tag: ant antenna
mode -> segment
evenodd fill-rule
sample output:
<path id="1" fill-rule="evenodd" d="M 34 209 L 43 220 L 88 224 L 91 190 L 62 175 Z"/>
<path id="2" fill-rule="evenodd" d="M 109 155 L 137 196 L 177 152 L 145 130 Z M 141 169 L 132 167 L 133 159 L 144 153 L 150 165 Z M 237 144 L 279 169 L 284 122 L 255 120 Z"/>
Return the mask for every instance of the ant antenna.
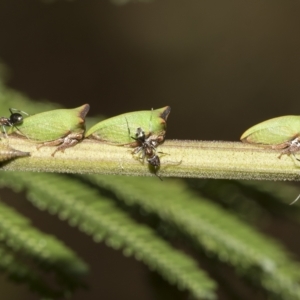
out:
<path id="1" fill-rule="evenodd" d="M 291 203 L 288 205 L 292 205 L 298 201 L 300 197 L 300 193 L 295 200 Z"/>
<path id="2" fill-rule="evenodd" d="M 129 125 L 127 118 L 125 116 L 125 118 L 127 125 L 128 134 L 132 139 Z"/>
<path id="3" fill-rule="evenodd" d="M 152 121 L 153 111 L 153 107 L 151 110 L 151 116 L 149 122 L 149 130 L 152 134 Z"/>

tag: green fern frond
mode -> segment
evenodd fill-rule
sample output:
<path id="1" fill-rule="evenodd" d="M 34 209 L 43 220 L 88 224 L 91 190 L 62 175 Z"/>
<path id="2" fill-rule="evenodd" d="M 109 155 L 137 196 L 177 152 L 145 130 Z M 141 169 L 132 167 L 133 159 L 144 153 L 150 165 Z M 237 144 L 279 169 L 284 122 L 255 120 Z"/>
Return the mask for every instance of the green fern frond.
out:
<path id="1" fill-rule="evenodd" d="M 263 287 L 269 295 L 279 299 L 300 299 L 300 279 L 299 264 L 291 260 L 285 250 L 277 243 L 257 232 L 235 216 L 219 208 L 208 200 L 189 191 L 187 186 L 181 181 L 168 181 L 160 182 L 155 178 L 141 178 L 137 179 L 121 177 L 92 176 L 88 178 L 99 186 L 113 192 L 118 198 L 129 206 L 138 205 L 145 211 L 158 216 L 166 223 L 178 229 L 186 237 L 211 256 L 235 267 L 237 271 L 257 285 Z M 188 290 L 197 298 L 213 298 L 214 283 L 205 274 L 198 269 L 195 262 L 185 255 L 173 249 L 148 227 L 138 224 L 131 219 L 108 199 L 100 196 L 96 191 L 87 185 L 65 176 L 59 176 L 48 174 L 2 173 L 0 184 L 9 185 L 16 189 L 28 188 L 28 194 L 31 201 L 41 209 L 46 209 L 53 214 L 57 214 L 63 219 L 67 219 L 71 225 L 77 226 L 86 233 L 92 235 L 95 241 L 105 240 L 108 245 L 117 249 L 122 248 L 126 255 L 133 255 L 151 268 L 156 270 L 172 283 Z M 42 103 L 34 103 L 23 95 L 7 88 L 0 84 L 0 114 L 6 116 L 8 106 L 28 111 L 32 114 L 44 110 L 53 109 L 58 106 Z M 255 189 L 262 195 L 275 195 L 276 191 L 271 188 L 260 188 L 264 185 L 251 186 L 252 182 L 239 185 L 246 187 L 249 183 L 249 191 L 243 190 L 246 195 Z M 31 243 L 21 248 L 31 253 Z M 283 197 L 279 188 L 277 202 L 283 201 Z M 267 206 L 253 205 L 258 212 Z"/>
<path id="2" fill-rule="evenodd" d="M 257 198 L 253 195 L 253 189 L 249 188 L 249 193 L 246 192 L 244 186 L 241 186 L 240 181 L 219 179 L 215 180 L 211 180 L 203 179 L 199 180 L 193 179 L 189 179 L 184 182 L 196 193 L 201 197 L 209 198 L 213 202 L 218 204 L 225 209 L 246 222 L 254 226 L 266 226 L 271 221 L 271 211 L 261 204 L 261 199 Z M 269 197 L 268 201 L 272 202 Z M 250 193 L 251 189 L 252 193 Z"/>
<path id="3" fill-rule="evenodd" d="M 29 282 L 31 287 L 37 291 L 42 291 L 53 296 L 61 296 L 67 292 L 72 290 L 80 285 L 80 278 L 87 273 L 87 265 L 79 259 L 75 254 L 55 238 L 45 234 L 32 227 L 29 220 L 4 204 L 0 202 L 0 253 L 0 267 L 15 279 Z M 42 273 L 54 272 L 57 279 L 59 290 L 49 288 L 39 279 L 39 275 L 32 270 L 32 264 Z"/>
<path id="4" fill-rule="evenodd" d="M 101 196 L 96 190 L 78 180 L 66 176 L 49 174 L 33 173 L 21 173 L 13 172 L 9 173 L 2 173 L 1 183 L 14 187 L 16 181 L 18 189 L 21 184 L 28 189 L 28 197 L 32 203 L 41 209 L 46 209 L 53 214 L 58 214 L 61 219 L 67 219 L 72 226 L 77 226 L 84 232 L 92 236 L 96 242 L 105 241 L 107 245 L 116 249 L 123 249 L 124 255 L 134 255 L 135 258 L 144 262 L 151 270 L 155 270 L 172 284 L 176 284 L 180 289 L 187 290 L 197 299 L 215 299 L 214 295 L 215 283 L 202 271 L 198 268 L 197 264 L 193 259 L 182 253 L 174 249 L 147 226 L 137 223 L 115 205 L 113 201 Z"/>
<path id="5" fill-rule="evenodd" d="M 3 245 L 0 245 L 0 271 L 6 274 L 8 278 L 16 282 L 21 283 L 27 284 L 30 289 L 34 292 L 38 294 L 43 297 L 58 298 L 64 297 L 69 295 L 69 291 L 65 289 L 60 289 L 52 287 L 45 282 L 45 276 L 40 276 L 44 274 L 42 274 L 33 269 L 33 267 L 31 264 L 30 266 L 23 261 L 13 252 L 9 249 Z"/>
<path id="6" fill-rule="evenodd" d="M 272 216 L 276 217 L 277 216 L 289 218 L 299 222 L 300 220 L 300 202 L 296 201 L 293 205 L 287 205 L 292 203 L 300 193 L 298 187 L 289 183 L 260 181 L 247 181 L 225 180 L 199 180 L 191 179 L 186 181 L 189 187 L 190 187 L 199 194 L 221 204 L 223 206 L 230 211 L 232 211 L 241 218 L 254 225 L 261 224 L 264 226 Z"/>
<path id="7" fill-rule="evenodd" d="M 288 204 L 289 204 L 299 195 L 300 191 L 299 186 L 281 182 L 276 182 L 276 184 L 273 183 L 275 182 L 259 181 L 237 181 L 237 183 L 241 186 L 245 187 L 249 187 L 248 191 L 258 191 L 263 194 L 262 195 L 271 197 L 276 200 L 282 203 L 286 206 Z M 300 206 L 300 201 L 299 204 Z"/>
<path id="8" fill-rule="evenodd" d="M 164 221 L 176 227 L 210 255 L 214 255 L 221 261 L 233 265 L 239 273 L 242 273 L 249 278 L 256 284 L 261 286 L 275 297 L 277 295 L 286 299 L 300 299 L 300 286 L 298 282 L 300 278 L 299 264 L 291 260 L 281 245 L 259 233 L 233 215 L 221 209 L 216 205 L 212 204 L 208 199 L 198 197 L 188 190 L 187 186 L 181 181 L 177 180 L 160 182 L 146 178 L 140 178 L 138 183 L 130 178 L 126 177 L 115 177 L 90 175 L 88 178 L 102 188 L 109 190 L 128 205 L 139 205 L 147 212 L 156 214 Z"/>
<path id="9" fill-rule="evenodd" d="M 298 186 L 286 183 L 278 182 L 274 183 L 270 182 L 244 181 L 237 181 L 236 184 L 244 195 L 250 198 L 258 203 L 262 207 L 270 213 L 276 216 L 284 216 L 288 219 L 292 219 L 300 223 L 300 201 L 293 202 L 299 196 L 300 191 Z M 288 205 L 292 203 L 294 205 Z"/>

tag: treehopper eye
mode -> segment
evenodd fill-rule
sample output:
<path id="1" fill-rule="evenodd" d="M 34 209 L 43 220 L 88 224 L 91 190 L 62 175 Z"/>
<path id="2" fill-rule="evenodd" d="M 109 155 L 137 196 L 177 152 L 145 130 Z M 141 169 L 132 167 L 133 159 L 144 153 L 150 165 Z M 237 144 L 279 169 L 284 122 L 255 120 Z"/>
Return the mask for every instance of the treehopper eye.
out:
<path id="1" fill-rule="evenodd" d="M 136 132 L 137 128 L 143 128 L 146 137 L 151 134 L 160 136 L 163 143 L 166 130 L 166 122 L 171 109 L 169 106 L 167 106 L 162 108 L 154 110 L 144 111 L 139 111 L 122 114 L 105 120 L 98 123 L 88 130 L 85 135 L 86 138 L 94 139 L 105 142 L 110 144 L 119 145 L 127 145 L 133 147 L 138 146 L 138 141 L 132 138 L 130 132 Z"/>
<path id="2" fill-rule="evenodd" d="M 58 150 L 64 152 L 65 149 L 73 146 L 83 139 L 85 128 L 85 117 L 88 112 L 90 107 L 87 103 L 77 108 L 71 109 L 60 109 L 39 113 L 25 118 L 22 123 L 18 126 L 18 130 L 12 126 L 12 133 L 17 136 L 29 139 L 39 144 L 38 148 L 45 146 L 58 146 L 52 154 L 53 157 Z"/>
<path id="3" fill-rule="evenodd" d="M 246 143 L 262 145 L 262 146 L 274 149 L 282 149 L 282 151 L 278 158 L 285 154 L 289 155 L 294 153 L 300 150 L 300 116 L 289 115 L 275 118 L 262 122 L 252 127 L 245 131 L 241 137 L 241 141 Z"/>

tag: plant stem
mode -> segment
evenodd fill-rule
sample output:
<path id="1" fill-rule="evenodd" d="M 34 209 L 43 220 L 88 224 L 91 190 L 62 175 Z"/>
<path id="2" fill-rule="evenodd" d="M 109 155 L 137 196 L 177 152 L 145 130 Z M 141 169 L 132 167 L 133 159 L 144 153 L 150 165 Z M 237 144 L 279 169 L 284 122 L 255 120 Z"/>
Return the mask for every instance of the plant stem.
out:
<path id="1" fill-rule="evenodd" d="M 289 180 L 300 180 L 300 163 L 292 156 L 283 155 L 279 160 L 279 151 L 264 148 L 238 142 L 221 142 L 177 140 L 167 140 L 164 144 L 158 147 L 158 154 L 161 159 L 161 167 L 157 173 L 163 177 L 221 178 L 228 179 L 240 179 Z M 56 148 L 50 147 L 43 147 L 37 150 L 35 143 L 22 138 L 8 137 L 9 146 L 19 150 L 32 153 L 30 157 L 20 158 L 6 162 L 1 165 L 0 170 L 51 172 L 108 174 L 120 175 L 153 176 L 153 170 L 150 169 L 146 160 L 143 164 L 131 154 L 132 148 L 111 145 L 87 139 L 74 147 L 66 149 L 65 153 L 57 152 L 54 157 L 50 156 Z M 5 138 L 1 143 L 8 143 Z"/>

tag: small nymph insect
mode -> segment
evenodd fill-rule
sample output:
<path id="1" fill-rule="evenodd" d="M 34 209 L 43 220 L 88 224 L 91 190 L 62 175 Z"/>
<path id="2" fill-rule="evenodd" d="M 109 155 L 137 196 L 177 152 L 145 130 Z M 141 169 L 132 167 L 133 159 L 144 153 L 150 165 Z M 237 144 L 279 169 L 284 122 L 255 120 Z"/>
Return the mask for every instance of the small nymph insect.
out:
<path id="1" fill-rule="evenodd" d="M 135 137 L 131 137 L 136 141 L 137 141 L 138 145 L 132 152 L 132 154 L 141 154 L 139 158 L 140 158 L 143 162 L 146 157 L 148 163 L 152 166 L 154 167 L 155 174 L 158 178 L 162 180 L 161 177 L 156 174 L 156 173 L 160 166 L 160 159 L 158 155 L 156 153 L 156 147 L 164 141 L 164 136 L 160 135 L 156 136 L 157 135 L 152 135 L 151 133 L 146 136 L 144 130 L 143 132 L 142 128 L 137 128 L 137 133 L 136 131 Z"/>
<path id="2" fill-rule="evenodd" d="M 89 110 L 89 104 L 85 104 L 77 108 L 71 109 L 58 109 L 44 112 L 32 115 L 24 119 L 22 123 L 18 125 L 18 128 L 12 127 L 11 132 L 15 135 L 19 137 L 27 138 L 33 142 L 38 144 L 38 149 L 44 146 L 57 146 L 56 150 L 52 154 L 53 157 L 57 151 L 63 151 L 67 148 L 72 147 L 82 140 L 85 132 L 85 117 Z"/>
<path id="3" fill-rule="evenodd" d="M 130 132 L 134 132 L 140 127 L 144 129 L 146 138 L 152 135 L 160 136 L 163 140 L 166 130 L 166 122 L 171 110 L 172 109 L 168 106 L 162 108 L 153 110 L 132 112 L 119 115 L 105 120 L 98 123 L 88 130 L 85 135 L 86 138 L 94 139 L 100 141 L 115 145 L 122 145 L 134 147 L 139 145 L 137 139 L 132 139 Z"/>
<path id="4" fill-rule="evenodd" d="M 2 134 L 4 134 L 6 138 L 7 136 L 6 127 L 13 127 L 17 128 L 17 125 L 21 124 L 23 121 L 23 116 L 22 114 L 28 115 L 28 114 L 22 111 L 17 110 L 12 108 L 9 108 L 9 110 L 11 114 L 9 118 L 5 117 L 0 117 L 0 123 Z"/>
<path id="5" fill-rule="evenodd" d="M 160 159 L 156 152 L 156 147 L 164 141 L 166 133 L 167 119 L 170 113 L 171 109 L 169 106 L 163 107 L 163 108 L 145 111 L 136 111 L 123 114 L 107 119 L 98 123 L 92 127 L 86 132 L 85 137 L 118 146 L 123 146 L 135 148 L 132 152 L 132 154 L 139 154 L 138 158 L 143 161 L 147 158 L 147 162 L 155 169 L 155 174 L 160 165 Z M 132 132 L 136 132 L 135 137 L 131 135 Z"/>
<path id="6" fill-rule="evenodd" d="M 281 149 L 282 151 L 278 158 L 285 154 L 290 155 L 300 150 L 300 117 L 291 115 L 292 116 L 284 116 L 271 119 L 260 123 L 252 127 L 245 131 L 241 137 L 241 141 L 246 143 L 262 145 L 262 146 L 273 149 Z"/>

